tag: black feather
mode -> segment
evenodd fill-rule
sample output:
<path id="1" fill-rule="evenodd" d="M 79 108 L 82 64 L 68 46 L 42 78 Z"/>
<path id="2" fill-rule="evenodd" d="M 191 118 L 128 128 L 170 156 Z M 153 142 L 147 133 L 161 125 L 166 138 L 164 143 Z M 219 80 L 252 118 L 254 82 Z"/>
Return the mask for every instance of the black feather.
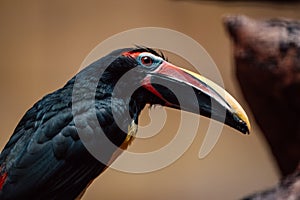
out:
<path id="1" fill-rule="evenodd" d="M 123 112 L 127 112 L 125 104 L 129 104 L 123 100 L 115 101 L 113 106 L 111 100 L 111 94 L 113 87 L 114 79 L 119 77 L 111 72 L 118 68 L 119 76 L 125 71 L 135 66 L 133 62 L 129 59 L 119 59 L 122 53 L 134 49 L 122 49 L 113 52 L 107 56 L 102 58 L 85 68 L 69 81 L 68 81 L 64 87 L 52 93 L 47 95 L 35 104 L 26 113 L 17 126 L 13 134 L 0 155 L 0 175 L 6 173 L 8 175 L 0 192 L 0 199 L 4 200 L 8 199 L 12 200 L 25 199 L 75 199 L 87 186 L 96 177 L 106 168 L 106 164 L 109 160 L 115 149 L 105 149 L 105 145 L 99 148 L 105 150 L 103 163 L 100 162 L 89 153 L 83 144 L 78 132 L 84 130 L 83 137 L 96 135 L 101 127 L 105 134 L 115 145 L 120 146 L 126 137 L 126 133 L 123 131 L 126 123 L 130 123 L 129 119 L 124 119 L 124 123 L 121 128 L 115 123 L 112 113 L 113 108 L 122 115 Z M 96 117 L 99 122 L 93 122 L 94 111 L 96 111 Z M 75 126 L 75 116 L 79 118 Z"/>

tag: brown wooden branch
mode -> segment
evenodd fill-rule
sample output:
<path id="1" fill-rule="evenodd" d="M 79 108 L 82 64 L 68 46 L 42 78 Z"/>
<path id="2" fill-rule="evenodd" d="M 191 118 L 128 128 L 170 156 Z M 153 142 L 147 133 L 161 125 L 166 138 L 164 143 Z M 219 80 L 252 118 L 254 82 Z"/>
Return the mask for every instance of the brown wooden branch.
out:
<path id="1" fill-rule="evenodd" d="M 262 193 L 256 194 L 248 199 L 287 199 L 287 194 L 296 195 L 296 198 L 290 199 L 300 199 L 300 166 L 297 168 L 300 158 L 300 21 L 292 20 L 283 18 L 257 21 L 244 16 L 227 16 L 224 21 L 226 27 L 233 42 L 233 50 L 236 69 L 236 75 L 240 85 L 243 94 L 249 105 L 258 124 L 261 128 L 282 173 L 285 178 L 274 188 Z"/>

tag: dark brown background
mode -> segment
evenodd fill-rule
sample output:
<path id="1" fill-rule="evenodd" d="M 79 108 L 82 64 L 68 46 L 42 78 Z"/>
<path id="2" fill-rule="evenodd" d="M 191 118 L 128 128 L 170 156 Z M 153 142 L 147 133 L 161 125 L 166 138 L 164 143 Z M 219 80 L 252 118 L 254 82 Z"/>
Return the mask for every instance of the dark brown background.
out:
<path id="1" fill-rule="evenodd" d="M 224 14 L 235 13 L 241 13 L 256 18 L 281 16 L 293 18 L 300 18 L 299 5 L 243 3 L 213 3 L 197 1 L 170 1 L 166 0 L 144 1 L 102 1 L 90 0 L 86 1 L 56 0 L 52 1 L 40 0 L 18 1 L 0 0 L 0 111 L 1 131 L 0 147 L 4 146 L 24 112 L 44 95 L 59 88 L 76 73 L 87 54 L 99 43 L 112 35 L 132 28 L 150 26 L 171 28 L 186 34 L 198 41 L 208 52 L 217 64 L 224 79 L 226 89 L 236 97 L 247 110 L 245 103 L 240 93 L 234 76 L 230 42 L 224 30 L 221 19 Z M 200 126 L 198 135 L 190 148 L 180 159 L 170 166 L 156 172 L 144 174 L 130 174 L 112 170 L 108 170 L 95 181 L 85 195 L 84 199 L 165 199 L 235 199 L 249 193 L 275 184 L 279 177 L 277 169 L 261 134 L 249 112 L 253 128 L 251 136 L 244 136 L 226 126 L 218 143 L 209 156 L 201 160 L 197 157 L 200 146 L 203 140 L 203 135 Z M 176 111 L 168 110 L 168 118 L 166 126 L 157 138 L 153 138 L 150 142 L 138 140 L 133 143 L 129 150 L 134 151 L 144 151 L 161 147 L 169 141 L 172 133 L 176 132 L 176 124 L 180 116 Z M 145 110 L 141 119 L 143 124 L 148 124 L 149 118 Z"/>

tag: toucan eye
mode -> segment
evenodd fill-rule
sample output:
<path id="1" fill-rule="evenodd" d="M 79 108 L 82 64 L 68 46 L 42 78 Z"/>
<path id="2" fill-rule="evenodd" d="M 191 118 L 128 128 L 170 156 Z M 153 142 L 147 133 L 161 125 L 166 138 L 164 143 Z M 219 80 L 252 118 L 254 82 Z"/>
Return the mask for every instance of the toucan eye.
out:
<path id="1" fill-rule="evenodd" d="M 141 63 L 146 66 L 151 66 L 153 63 L 153 59 L 151 57 L 147 56 L 143 56 L 142 58 L 141 56 Z"/>
<path id="2" fill-rule="evenodd" d="M 137 58 L 138 63 L 142 66 L 148 68 L 153 69 L 159 66 L 163 61 L 163 59 L 157 56 L 150 54 L 152 53 L 145 52 L 143 53 L 141 53 Z"/>

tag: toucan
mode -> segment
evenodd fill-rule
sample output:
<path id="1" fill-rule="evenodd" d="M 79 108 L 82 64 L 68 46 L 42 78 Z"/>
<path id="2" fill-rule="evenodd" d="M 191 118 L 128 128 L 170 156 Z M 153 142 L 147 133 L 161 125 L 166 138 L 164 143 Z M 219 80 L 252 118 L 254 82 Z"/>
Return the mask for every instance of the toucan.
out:
<path id="1" fill-rule="evenodd" d="M 125 48 L 116 50 L 89 65 L 78 73 L 61 88 L 45 96 L 31 107 L 21 119 L 3 150 L 0 156 L 0 200 L 7 200 L 32 199 L 30 200 L 79 199 L 90 184 L 97 177 L 125 150 L 135 137 L 139 115 L 146 105 L 159 105 L 194 113 L 212 118 L 233 128 L 244 134 L 248 134 L 250 130 L 250 123 L 245 112 L 235 99 L 223 89 L 211 81 L 198 74 L 176 66 L 167 61 L 162 53 L 147 47 Z M 87 145 L 100 154 L 100 159 L 92 154 Z"/>

